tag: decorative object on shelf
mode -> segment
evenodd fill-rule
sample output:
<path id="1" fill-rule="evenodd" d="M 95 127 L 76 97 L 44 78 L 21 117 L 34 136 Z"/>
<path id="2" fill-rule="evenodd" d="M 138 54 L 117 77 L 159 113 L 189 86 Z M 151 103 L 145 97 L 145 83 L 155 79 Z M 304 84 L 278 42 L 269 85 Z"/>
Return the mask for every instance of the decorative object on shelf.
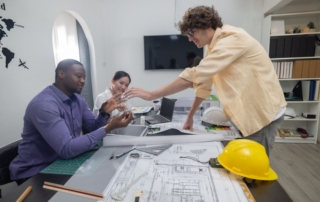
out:
<path id="1" fill-rule="evenodd" d="M 315 28 L 314 22 L 310 21 L 312 22 L 308 22 L 310 23 L 307 25 L 310 30 L 310 32 L 315 32 L 316 26 Z"/>
<path id="2" fill-rule="evenodd" d="M 293 28 L 290 28 L 286 30 L 286 34 L 292 34 L 293 32 Z"/>
<path id="3" fill-rule="evenodd" d="M 301 31 L 299 26 L 297 26 L 293 28 L 293 33 L 300 33 Z"/>
<path id="4" fill-rule="evenodd" d="M 306 138 L 310 136 L 309 135 L 307 131 L 308 130 L 306 130 L 303 128 L 297 128 L 296 131 L 299 132 L 302 138 Z"/>
<path id="5" fill-rule="evenodd" d="M 310 119 L 315 119 L 316 118 L 316 114 L 312 113 L 305 112 L 301 114 L 303 117 Z"/>
<path id="6" fill-rule="evenodd" d="M 302 29 L 302 33 L 309 33 L 310 32 L 310 28 L 307 26 Z"/>
<path id="7" fill-rule="evenodd" d="M 299 81 L 298 82 L 293 89 L 292 92 L 284 92 L 284 96 L 286 101 L 303 101 L 302 88 L 302 83 L 303 82 Z"/>
<path id="8" fill-rule="evenodd" d="M 284 20 L 274 20 L 276 21 L 271 21 L 271 27 L 270 34 L 273 35 L 280 35 L 285 34 L 285 31 Z"/>

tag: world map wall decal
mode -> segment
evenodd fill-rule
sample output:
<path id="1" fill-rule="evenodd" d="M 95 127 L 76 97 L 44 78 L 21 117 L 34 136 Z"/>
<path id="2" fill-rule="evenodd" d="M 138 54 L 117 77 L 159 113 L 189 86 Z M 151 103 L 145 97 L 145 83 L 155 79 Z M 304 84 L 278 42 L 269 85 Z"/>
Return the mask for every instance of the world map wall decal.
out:
<path id="1" fill-rule="evenodd" d="M 15 53 L 7 47 L 6 48 L 2 42 L 2 39 L 5 37 L 9 37 L 9 34 L 6 32 L 10 32 L 13 28 L 17 27 L 24 28 L 24 26 L 18 25 L 12 19 L 8 19 L 4 17 L 0 16 L 0 51 L 1 49 L 0 55 L 0 59 L 5 59 L 5 67 L 8 68 L 10 63 L 15 57 Z M 26 62 L 22 62 L 21 58 L 20 60 L 19 58 L 19 67 L 23 67 L 26 69 L 30 69 L 26 66 Z M 4 2 L 2 5 L 1 3 L 0 9 L 4 11 L 6 10 Z"/>

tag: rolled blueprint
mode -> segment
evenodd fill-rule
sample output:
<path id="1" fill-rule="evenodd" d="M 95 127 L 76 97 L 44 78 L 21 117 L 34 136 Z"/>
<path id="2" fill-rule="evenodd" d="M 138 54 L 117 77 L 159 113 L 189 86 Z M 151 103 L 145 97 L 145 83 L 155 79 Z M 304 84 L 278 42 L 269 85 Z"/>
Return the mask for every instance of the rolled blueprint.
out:
<path id="1" fill-rule="evenodd" d="M 110 135 L 106 136 L 103 140 L 103 146 L 128 146 L 149 145 L 170 144 L 192 143 L 202 142 L 221 141 L 224 139 L 223 135 L 221 134 L 207 134 L 205 135 L 181 135 L 159 136 L 148 136 L 138 137 L 123 135 Z"/>

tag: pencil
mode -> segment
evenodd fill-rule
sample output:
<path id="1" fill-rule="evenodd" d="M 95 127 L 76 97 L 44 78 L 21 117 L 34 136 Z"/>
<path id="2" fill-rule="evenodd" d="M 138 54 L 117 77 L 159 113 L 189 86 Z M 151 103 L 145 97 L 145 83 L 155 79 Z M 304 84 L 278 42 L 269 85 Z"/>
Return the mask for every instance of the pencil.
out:
<path id="1" fill-rule="evenodd" d="M 93 192 L 91 192 L 84 190 L 73 188 L 58 184 L 47 182 L 45 180 L 43 187 L 44 188 L 62 192 L 72 194 L 79 196 L 81 196 L 98 200 L 100 200 L 104 199 L 104 196 L 101 194 Z"/>
<path id="2" fill-rule="evenodd" d="M 112 158 L 117 159 L 118 159 L 123 156 L 136 149 L 134 148 L 130 149 L 129 151 L 125 152 L 122 154 L 118 155 Z"/>
<path id="3" fill-rule="evenodd" d="M 16 201 L 17 202 L 22 202 L 30 192 L 32 190 L 32 186 L 28 186 L 27 188 Z"/>

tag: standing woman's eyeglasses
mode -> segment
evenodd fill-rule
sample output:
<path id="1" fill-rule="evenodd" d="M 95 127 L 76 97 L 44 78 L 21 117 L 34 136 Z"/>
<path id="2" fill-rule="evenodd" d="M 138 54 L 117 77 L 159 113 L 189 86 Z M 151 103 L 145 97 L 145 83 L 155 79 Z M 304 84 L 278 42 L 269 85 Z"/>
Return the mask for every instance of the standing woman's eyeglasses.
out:
<path id="1" fill-rule="evenodd" d="M 189 37 L 193 36 L 194 34 L 195 28 L 191 28 L 186 35 Z"/>

